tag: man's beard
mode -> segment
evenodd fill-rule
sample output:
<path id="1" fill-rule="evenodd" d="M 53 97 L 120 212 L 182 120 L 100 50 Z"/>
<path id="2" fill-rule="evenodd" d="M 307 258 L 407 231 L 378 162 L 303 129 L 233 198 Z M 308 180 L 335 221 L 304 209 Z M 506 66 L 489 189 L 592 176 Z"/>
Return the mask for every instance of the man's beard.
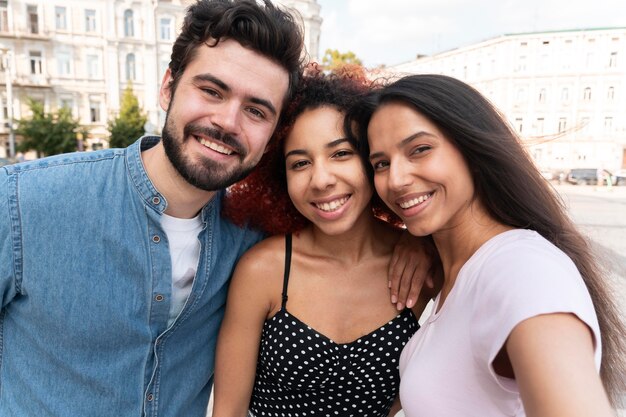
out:
<path id="1" fill-rule="evenodd" d="M 205 191 L 216 191 L 227 187 L 243 179 L 254 169 L 256 162 L 246 165 L 242 163 L 247 153 L 236 139 L 215 129 L 198 126 L 192 123 L 185 126 L 182 139 L 175 136 L 176 126 L 166 118 L 166 122 L 162 132 L 162 140 L 165 152 L 170 162 L 181 176 L 190 184 Z M 239 159 L 240 164 L 229 172 L 217 162 L 208 158 L 203 158 L 194 163 L 184 153 L 182 144 L 188 140 L 196 140 L 191 133 L 200 134 L 219 141 L 232 148 L 236 153 L 235 157 Z"/>

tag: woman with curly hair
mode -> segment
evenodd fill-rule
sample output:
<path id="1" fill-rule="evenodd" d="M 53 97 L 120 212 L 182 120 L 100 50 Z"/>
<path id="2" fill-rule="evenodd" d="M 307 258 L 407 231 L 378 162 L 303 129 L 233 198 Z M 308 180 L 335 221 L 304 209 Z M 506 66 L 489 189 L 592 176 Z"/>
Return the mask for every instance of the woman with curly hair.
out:
<path id="1" fill-rule="evenodd" d="M 431 315 L 405 347 L 400 361 L 401 382 L 400 397 L 407 417 L 431 416 L 444 417 L 469 416 L 483 417 L 524 416 L 543 417 L 614 416 L 609 400 L 624 394 L 624 361 L 626 333 L 601 268 L 585 238 L 574 227 L 557 195 L 542 178 L 517 137 L 496 110 L 478 91 L 460 81 L 441 75 L 414 75 L 398 80 L 367 97 L 346 119 L 358 127 L 362 152 L 370 158 L 377 193 L 402 220 L 413 236 L 432 235 L 444 267 L 444 283 Z"/>
<path id="2" fill-rule="evenodd" d="M 418 327 L 416 316 L 422 313 L 428 298 L 422 295 L 412 309 L 396 310 L 387 296 L 387 266 L 402 231 L 372 213 L 373 188 L 364 163 L 343 128 L 344 113 L 368 90 L 357 80 L 343 77 L 318 75 L 307 77 L 287 115 L 277 140 L 255 172 L 231 191 L 232 196 L 227 202 L 231 218 L 279 235 L 266 239 L 246 253 L 239 262 L 231 282 L 225 316 L 218 341 L 213 415 L 217 417 L 271 416 L 388 416 L 397 394 L 399 381 L 398 362 L 401 349 Z"/>

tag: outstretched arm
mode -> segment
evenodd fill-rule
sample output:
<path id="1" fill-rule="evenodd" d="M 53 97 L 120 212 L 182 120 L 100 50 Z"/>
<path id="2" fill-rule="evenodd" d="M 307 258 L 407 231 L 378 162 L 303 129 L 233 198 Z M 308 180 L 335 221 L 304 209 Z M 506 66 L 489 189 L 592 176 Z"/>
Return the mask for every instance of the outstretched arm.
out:
<path id="1" fill-rule="evenodd" d="M 594 346 L 592 332 L 578 317 L 572 314 L 559 313 L 553 314 L 539 315 L 523 321 L 514 328 L 506 343 L 506 350 L 516 378 L 527 417 L 585 417 L 590 416 L 601 417 L 614 415 L 594 364 Z"/>
<path id="2" fill-rule="evenodd" d="M 237 266 L 230 285 L 225 315 L 221 327 L 217 344 L 215 373 L 213 417 L 246 417 L 253 388 L 260 340 L 264 322 L 271 308 L 271 302 L 268 295 L 267 284 L 269 277 L 265 275 L 267 262 L 263 262 L 258 259 L 260 251 L 255 247 L 244 255 Z"/>
<path id="3" fill-rule="evenodd" d="M 389 267 L 389 285 L 392 303 L 396 304 L 398 310 L 402 310 L 405 306 L 411 308 L 422 302 L 418 298 L 425 298 L 429 299 L 437 293 L 441 285 L 437 285 L 440 278 L 441 265 L 438 253 L 430 237 L 416 237 L 404 230 L 394 249 Z M 422 293 L 422 289 L 426 290 L 426 293 Z"/>

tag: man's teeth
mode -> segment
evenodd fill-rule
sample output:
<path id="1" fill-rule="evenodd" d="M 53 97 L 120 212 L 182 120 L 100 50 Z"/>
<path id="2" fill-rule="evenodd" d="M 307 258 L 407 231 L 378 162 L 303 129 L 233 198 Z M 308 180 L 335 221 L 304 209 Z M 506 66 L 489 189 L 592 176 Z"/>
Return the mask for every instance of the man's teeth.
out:
<path id="1" fill-rule="evenodd" d="M 403 209 L 407 209 L 422 203 L 427 200 L 432 196 L 432 192 L 431 194 L 423 195 L 417 198 L 412 199 L 408 201 L 406 201 L 399 203 L 399 206 Z"/>
<path id="2" fill-rule="evenodd" d="M 219 153 L 221 153 L 225 155 L 230 155 L 234 152 L 232 150 L 225 147 L 216 143 L 206 140 L 203 138 L 198 138 L 200 143 L 206 147 L 207 147 Z"/>
<path id="3" fill-rule="evenodd" d="M 322 211 L 331 212 L 336 210 L 345 204 L 349 197 L 343 197 L 343 198 L 326 203 L 315 203 L 315 206 Z"/>

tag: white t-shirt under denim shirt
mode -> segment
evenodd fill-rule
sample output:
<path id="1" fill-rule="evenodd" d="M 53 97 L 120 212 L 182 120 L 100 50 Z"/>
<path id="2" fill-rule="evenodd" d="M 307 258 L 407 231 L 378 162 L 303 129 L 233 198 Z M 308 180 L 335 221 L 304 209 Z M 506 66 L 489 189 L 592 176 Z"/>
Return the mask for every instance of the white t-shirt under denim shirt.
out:
<path id="1" fill-rule="evenodd" d="M 493 361 L 515 326 L 526 319 L 542 314 L 559 313 L 572 313 L 589 326 L 594 335 L 596 368 L 600 368 L 601 350 L 599 326 L 589 293 L 577 269 L 569 257 L 537 233 L 529 230 L 511 230 L 496 236 L 488 241 L 468 260 L 459 273 L 456 283 L 439 312 L 435 306 L 430 316 L 405 347 L 400 360 L 401 385 L 400 392 L 405 417 L 443 417 L 474 416 L 478 417 L 525 416 L 516 381 L 496 374 L 492 366 Z"/>
<path id="2" fill-rule="evenodd" d="M 200 243 L 198 239 L 198 235 L 202 229 L 202 223 L 200 215 L 190 219 L 183 219 L 170 216 L 162 213 L 161 224 L 168 238 L 172 269 L 172 288 L 168 324 L 170 327 L 178 315 L 182 310 L 187 299 L 191 291 L 199 260 L 200 250 Z"/>

